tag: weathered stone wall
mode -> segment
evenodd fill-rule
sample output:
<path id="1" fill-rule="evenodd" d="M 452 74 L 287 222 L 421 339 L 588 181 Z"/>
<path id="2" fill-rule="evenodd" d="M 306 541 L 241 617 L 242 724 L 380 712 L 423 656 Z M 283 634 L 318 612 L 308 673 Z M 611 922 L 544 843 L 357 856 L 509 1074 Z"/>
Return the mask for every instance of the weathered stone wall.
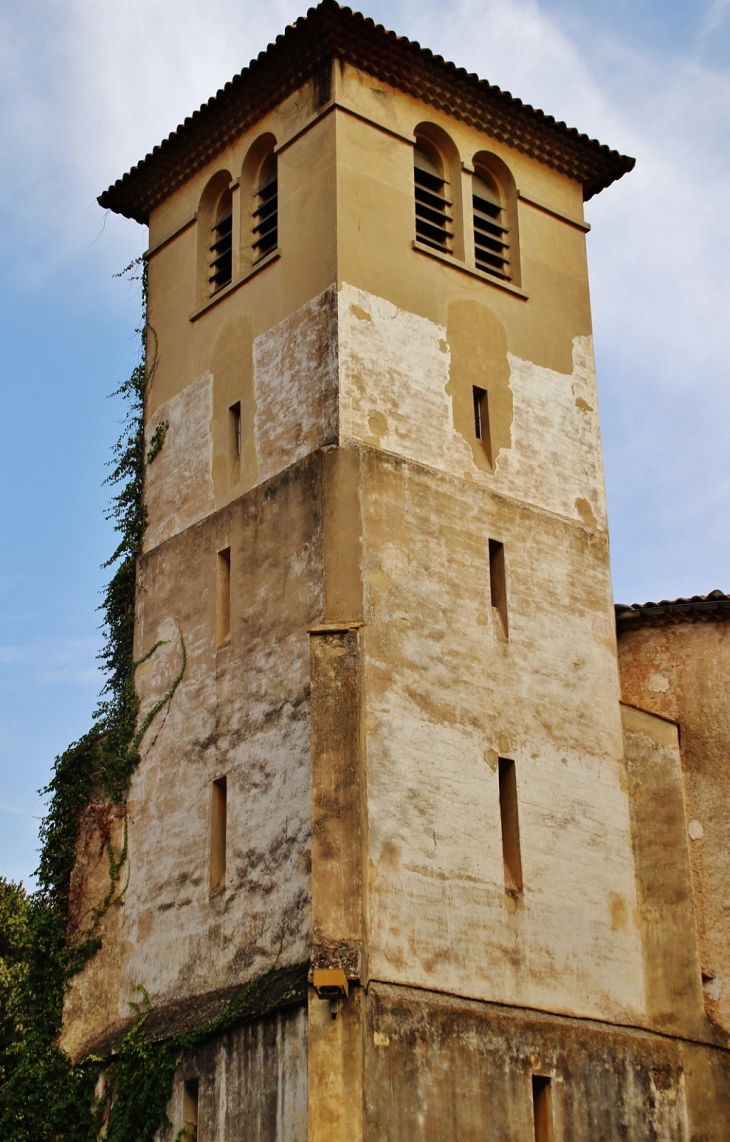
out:
<path id="1" fill-rule="evenodd" d="M 157 1133 L 158 1142 L 173 1142 L 184 1123 L 184 1086 L 186 1081 L 198 1084 L 198 1139 L 219 1142 L 271 1142 L 275 1139 L 290 1142 L 307 1142 L 307 1014 L 305 1006 L 277 1013 L 215 1039 L 187 1055 L 178 1070 L 168 1111 L 171 1126 Z"/>
<path id="2" fill-rule="evenodd" d="M 495 492 L 604 531 L 606 523 L 595 374 L 590 337 L 575 337 L 572 372 L 565 374 L 524 361 L 508 352 L 506 330 L 485 301 L 455 300 L 449 308 L 448 322 L 444 327 L 413 313 L 397 309 L 391 302 L 345 285 L 339 293 L 339 320 L 341 387 L 340 428 L 342 440 L 354 439 L 481 484 Z M 491 430 L 494 441 L 494 466 L 486 465 L 482 443 L 475 438 L 472 385 L 489 388 Z"/>
<path id="3" fill-rule="evenodd" d="M 727 754 L 730 743 L 730 623 L 697 621 L 627 630 L 619 636 L 619 658 L 624 702 L 678 722 L 686 809 L 685 836 L 689 845 L 695 905 L 700 939 L 700 958 L 706 1011 L 726 1032 L 730 1032 L 730 773 Z"/>
<path id="4" fill-rule="evenodd" d="M 129 883 L 125 911 L 120 1016 L 124 1016 L 135 985 L 143 982 L 155 1004 L 247 980 L 277 961 L 281 965 L 308 959 L 310 940 L 310 754 L 308 626 L 318 620 L 322 607 L 321 487 L 319 461 L 315 458 L 298 465 L 149 552 L 140 565 L 136 643 L 140 659 L 159 639 L 167 640 L 137 672 L 143 713 L 165 693 L 180 668 L 180 637 L 184 639 L 187 658 L 186 672 L 170 706 L 149 729 L 129 800 Z M 211 782 L 227 775 L 227 866 L 225 888 L 210 893 L 208 870 Z M 216 648 L 216 553 L 228 546 L 231 553 L 231 635 L 225 644 Z"/>
<path id="5" fill-rule="evenodd" d="M 622 709 L 638 899 L 645 972 L 646 1012 L 649 1023 L 659 1029 L 692 1038 L 712 1038 L 712 1028 L 708 1026 L 703 1007 L 698 941 L 690 868 L 678 731 L 676 724 L 626 705 Z"/>
<path id="6" fill-rule="evenodd" d="M 532 1075 L 550 1078 L 554 1137 L 562 1142 L 615 1142 L 619 1139 L 646 1142 L 727 1142 L 729 1126 L 722 1110 L 730 1098 L 730 1057 L 727 1052 L 644 1032 L 467 1001 L 406 988 L 372 985 L 365 1004 L 365 1139 L 381 1142 L 454 1142 L 477 1138 L 486 1142 L 523 1142 L 534 1137 Z"/>
<path id="7" fill-rule="evenodd" d="M 485 998 L 630 1022 L 642 1019 L 644 987 L 615 666 L 604 627 L 607 574 L 606 537 L 580 525 L 505 499 L 484 488 L 368 448 L 363 463 L 364 566 L 367 623 L 363 633 L 366 714 L 369 854 L 368 906 L 370 977 Z M 524 893 L 504 891 L 497 767 L 499 756 L 516 761 Z M 500 638 L 489 602 L 488 537 L 497 535 L 505 544 L 510 640 Z"/>

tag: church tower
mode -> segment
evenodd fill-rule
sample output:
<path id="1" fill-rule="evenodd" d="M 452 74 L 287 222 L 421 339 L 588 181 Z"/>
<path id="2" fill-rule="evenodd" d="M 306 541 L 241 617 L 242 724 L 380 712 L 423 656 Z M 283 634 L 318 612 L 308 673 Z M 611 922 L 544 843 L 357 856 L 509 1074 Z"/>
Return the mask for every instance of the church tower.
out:
<path id="1" fill-rule="evenodd" d="M 101 197 L 101 205 L 147 225 L 151 375 L 146 400 L 146 532 L 138 572 L 135 628 L 142 719 L 182 676 L 168 708 L 146 733 L 128 804 L 128 878 L 124 906 L 106 918 L 103 948 L 69 990 L 64 1037 L 73 1054 L 113 1052 L 142 984 L 151 1002 L 150 1036 L 207 1027 L 241 997 L 239 1023 L 212 1033 L 181 1060 L 172 1089 L 166 1142 L 185 1126 L 203 1142 L 465 1142 L 728 1139 L 717 1099 L 728 1098 L 725 1041 L 704 1012 L 685 830 L 655 835 L 656 812 L 682 812 L 681 778 L 653 800 L 624 750 L 582 204 L 632 168 L 632 161 L 330 0 L 324 0 Z M 633 739 L 647 733 L 673 769 L 677 738 L 660 717 L 628 714 Z"/>

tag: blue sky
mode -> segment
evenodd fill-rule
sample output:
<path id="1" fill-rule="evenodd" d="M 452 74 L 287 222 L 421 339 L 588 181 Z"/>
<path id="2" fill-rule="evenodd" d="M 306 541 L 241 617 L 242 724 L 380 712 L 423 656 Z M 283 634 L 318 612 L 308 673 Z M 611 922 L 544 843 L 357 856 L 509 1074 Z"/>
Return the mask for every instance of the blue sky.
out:
<path id="1" fill-rule="evenodd" d="M 0 6 L 0 321 L 3 365 L 0 433 L 0 874 L 27 881 L 35 866 L 40 799 L 36 792 L 48 779 L 54 756 L 88 728 L 101 682 L 97 667 L 99 594 L 113 537 L 104 517 L 109 491 L 102 486 L 121 411 L 109 395 L 136 362 L 137 291 L 113 276 L 147 245 L 143 228 L 100 211 L 95 197 L 242 67 L 306 7 L 286 0 L 119 0 L 114 4 L 90 0 L 8 0 Z M 360 10 L 638 160 L 636 171 L 587 205 L 589 250 L 616 598 L 626 602 L 730 589 L 728 507 L 730 499 L 728 330 L 730 242 L 730 0 L 453 0 L 372 0 Z"/>

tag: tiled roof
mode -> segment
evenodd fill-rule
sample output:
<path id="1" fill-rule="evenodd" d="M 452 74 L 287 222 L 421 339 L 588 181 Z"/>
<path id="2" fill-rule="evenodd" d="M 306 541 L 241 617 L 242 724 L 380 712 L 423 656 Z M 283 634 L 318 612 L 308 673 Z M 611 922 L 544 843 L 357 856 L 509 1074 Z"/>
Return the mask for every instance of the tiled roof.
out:
<path id="1" fill-rule="evenodd" d="M 449 114 L 582 183 L 586 200 L 632 169 L 635 162 L 527 104 L 404 37 L 400 37 L 332 0 L 325 0 L 294 23 L 248 66 L 99 198 L 101 206 L 146 224 L 150 212 L 189 178 L 311 77 L 321 78 L 322 105 L 329 100 L 329 63 L 334 59 L 343 60 L 362 71 Z"/>
<path id="2" fill-rule="evenodd" d="M 632 605 L 616 604 L 615 609 L 617 626 L 619 633 L 641 626 L 663 626 L 686 622 L 730 621 L 730 596 L 717 589 L 704 596 L 697 596 Z"/>

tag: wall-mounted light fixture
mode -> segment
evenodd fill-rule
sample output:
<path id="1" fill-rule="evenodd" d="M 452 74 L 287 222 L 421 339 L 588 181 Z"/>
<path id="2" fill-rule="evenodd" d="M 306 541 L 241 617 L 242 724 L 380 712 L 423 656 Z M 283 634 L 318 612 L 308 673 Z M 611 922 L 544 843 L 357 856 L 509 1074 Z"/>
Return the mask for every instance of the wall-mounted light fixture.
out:
<path id="1" fill-rule="evenodd" d="M 329 1001 L 332 1020 L 336 1019 L 340 1001 L 348 998 L 349 994 L 348 982 L 343 969 L 338 968 L 334 969 L 315 969 L 313 973 L 313 985 L 320 999 L 325 999 Z"/>

